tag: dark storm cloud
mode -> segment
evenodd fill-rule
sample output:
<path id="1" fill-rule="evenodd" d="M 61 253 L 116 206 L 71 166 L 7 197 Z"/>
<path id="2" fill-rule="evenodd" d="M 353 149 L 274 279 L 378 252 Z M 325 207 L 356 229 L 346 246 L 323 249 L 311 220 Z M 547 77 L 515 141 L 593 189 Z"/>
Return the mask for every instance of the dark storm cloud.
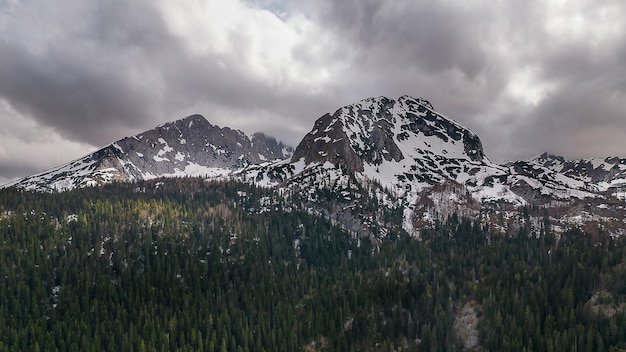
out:
<path id="1" fill-rule="evenodd" d="M 527 122 L 519 135 L 520 144 L 526 141 L 524 149 L 530 152 L 533 144 L 541 143 L 542 147 L 548 151 L 573 157 L 603 156 L 626 156 L 626 146 L 624 142 L 626 135 L 626 77 L 623 71 L 615 72 L 610 71 L 594 77 L 581 78 L 573 72 L 571 79 L 565 79 L 559 84 L 563 86 L 557 89 L 539 104 L 526 118 Z"/>
<path id="2" fill-rule="evenodd" d="M 394 97 L 404 94 L 422 95 L 431 101 L 436 107 L 465 122 L 469 122 L 469 116 L 484 109 L 486 102 L 498 98 L 507 82 L 508 62 L 501 60 L 501 54 L 495 50 L 503 38 L 497 27 L 505 24 L 500 18 L 504 15 L 498 6 L 460 6 L 456 3 L 425 1 L 414 2 L 402 1 L 395 2 L 355 1 L 328 1 L 310 11 L 354 47 L 354 60 L 356 64 L 351 73 L 353 81 L 361 82 L 354 87 L 367 87 L 365 94 L 388 94 Z"/>
<path id="3" fill-rule="evenodd" d="M 466 3 L 431 1 L 406 2 L 350 1 L 325 1 L 322 6 L 309 4 L 311 13 L 350 42 L 356 48 L 354 81 L 361 82 L 360 87 L 369 87 L 399 94 L 424 95 L 441 111 L 474 129 L 482 138 L 488 153 L 496 159 L 521 158 L 547 150 L 573 157 L 603 155 L 607 153 L 626 155 L 626 145 L 619 131 L 626 130 L 626 105 L 624 99 L 626 68 L 624 30 L 623 22 L 605 18 L 612 13 L 623 13 L 624 5 L 617 1 L 603 3 L 579 1 L 551 10 L 544 1 Z M 511 90 L 522 70 L 528 70 L 536 76 L 519 89 L 531 96 L 536 89 L 538 102 L 525 101 L 528 97 L 512 96 Z M 619 41 L 606 40 L 604 31 L 613 36 Z"/>
<path id="4" fill-rule="evenodd" d="M 414 68 L 434 73 L 456 68 L 469 77 L 474 77 L 484 70 L 487 63 L 485 57 L 486 53 L 481 41 L 489 36 L 489 30 L 483 21 L 493 16 L 494 8 L 486 8 L 482 13 L 477 13 L 476 9 L 459 7 L 455 5 L 428 1 L 412 2 L 399 1 L 397 7 L 395 2 L 363 1 L 351 1 L 332 2 L 318 14 L 335 30 L 340 31 L 349 38 L 349 42 L 358 47 L 365 62 L 384 70 L 386 66 L 399 65 L 406 69 Z"/>
<path id="5" fill-rule="evenodd" d="M 15 178 L 22 177 L 25 175 L 30 175 L 42 171 L 35 166 L 31 166 L 18 162 L 4 162 L 0 161 L 0 185 L 4 184 Z"/>
<path id="6" fill-rule="evenodd" d="M 0 41 L 0 50 L 2 57 L 0 64 L 0 95 L 6 99 L 17 109 L 39 121 L 42 125 L 52 127 L 67 138 L 95 145 L 102 145 L 120 137 L 120 133 L 139 126 L 149 118 L 156 99 L 152 91 L 143 86 L 140 77 L 144 62 L 160 41 L 167 40 L 158 24 L 160 18 L 146 9 L 141 9 L 141 18 L 131 15 L 139 11 L 120 11 L 115 9 L 123 8 L 130 9 L 119 4 L 100 3 L 80 18 L 72 19 L 82 27 L 79 31 L 68 31 L 53 41 L 44 43 L 43 47 L 30 48 L 11 37 Z M 66 23 L 54 23 L 62 27 Z M 60 17 L 57 21 L 68 21 Z M 141 25 L 154 23 L 150 26 Z"/>
<path id="7" fill-rule="evenodd" d="M 123 72 L 113 71 L 108 68 L 104 71 L 80 58 L 69 58 L 62 52 L 50 53 L 44 58 L 35 57 L 23 48 L 5 43 L 0 43 L 0 49 L 3 53 L 3 60 L 0 66 L 0 92 L 6 98 L 19 110 L 32 116 L 43 125 L 54 127 L 66 137 L 96 145 L 106 143 L 118 132 L 119 127 L 136 125 L 137 121 L 145 117 L 146 113 L 137 102 L 144 100 L 147 104 L 146 96 L 125 85 Z"/>
<path id="8" fill-rule="evenodd" d="M 308 99 L 297 89 L 268 89 L 267 83 L 259 80 L 241 60 L 245 59 L 246 52 L 190 54 L 182 41 L 170 33 L 160 13 L 147 2 L 126 1 L 122 4 L 105 2 L 90 5 L 80 12 L 81 18 L 72 18 L 79 30 L 65 30 L 60 37 L 33 50 L 10 38 L 0 40 L 2 59 L 0 63 L 0 96 L 8 100 L 15 108 L 46 126 L 52 127 L 64 137 L 97 146 L 109 143 L 128 134 L 134 134 L 163 121 L 180 118 L 179 114 L 205 113 L 210 115 L 212 111 L 191 111 L 190 108 L 216 106 L 240 115 L 250 114 L 252 121 L 257 110 L 275 111 L 282 115 L 295 113 L 296 107 L 310 113 L 312 99 Z M 245 50 L 247 38 L 234 32 L 230 38 L 236 50 Z M 51 18 L 54 25 L 65 28 L 65 18 Z M 221 123 L 230 121 L 228 116 L 206 116 Z M 191 40 L 205 40 L 200 37 Z"/>

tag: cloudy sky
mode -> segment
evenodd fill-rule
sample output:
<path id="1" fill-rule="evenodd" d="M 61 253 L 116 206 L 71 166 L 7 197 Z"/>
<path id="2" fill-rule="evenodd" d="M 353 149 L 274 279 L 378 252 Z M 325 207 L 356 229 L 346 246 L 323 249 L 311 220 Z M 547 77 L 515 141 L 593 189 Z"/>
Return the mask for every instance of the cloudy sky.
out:
<path id="1" fill-rule="evenodd" d="M 107 1 L 63 0 L 0 0 L 0 183 L 52 167 L 88 153 L 121 138 L 194 113 L 201 113 L 212 123 L 252 132 L 263 131 L 295 146 L 319 116 L 370 96 L 398 97 L 405 94 L 428 99 L 437 110 L 474 130 L 482 139 L 487 155 L 494 161 L 525 158 L 547 150 L 570 158 L 626 155 L 626 4 L 623 0 L 486 0 L 466 1 L 444 0 L 129 0 Z"/>

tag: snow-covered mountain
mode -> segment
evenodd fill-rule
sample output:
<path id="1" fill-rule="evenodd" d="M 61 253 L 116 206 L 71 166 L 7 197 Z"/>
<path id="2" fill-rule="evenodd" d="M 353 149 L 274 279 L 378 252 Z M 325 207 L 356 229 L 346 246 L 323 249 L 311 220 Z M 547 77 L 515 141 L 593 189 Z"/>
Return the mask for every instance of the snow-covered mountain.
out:
<path id="1" fill-rule="evenodd" d="M 497 165 L 487 158 L 479 138 L 473 131 L 437 112 L 426 99 L 403 96 L 396 100 L 383 97 L 366 99 L 339 109 L 332 114 L 326 114 L 316 121 L 312 130 L 304 138 L 294 152 L 292 159 L 252 166 L 238 174 L 241 178 L 260 185 L 295 189 L 314 203 L 326 203 L 329 190 L 335 199 L 342 199 L 345 208 L 356 209 L 361 205 L 359 199 L 373 196 L 382 204 L 403 210 L 405 228 L 410 230 L 413 224 L 439 216 L 443 213 L 477 211 L 488 203 L 504 203 L 516 206 L 528 204 L 544 204 L 557 200 L 583 199 L 596 197 L 585 181 L 567 176 L 540 164 L 519 162 L 508 165 Z M 337 208 L 327 211 L 338 212 Z"/>
<path id="2" fill-rule="evenodd" d="M 626 198 L 626 159 L 612 158 L 568 161 L 561 157 L 543 154 L 530 160 L 497 165 L 489 160 L 477 135 L 469 129 L 441 114 L 426 99 L 403 96 L 395 100 L 383 97 L 365 99 L 322 116 L 294 150 L 261 133 L 248 137 L 243 132 L 212 125 L 199 114 L 165 124 L 135 136 L 125 138 L 82 158 L 9 184 L 30 190 L 62 191 L 80 187 L 101 185 L 113 181 L 134 181 L 159 177 L 202 176 L 208 178 L 233 178 L 265 187 L 276 187 L 283 195 L 300 197 L 311 210 L 329 216 L 353 232 L 382 238 L 388 226 L 401 222 L 403 228 L 410 232 L 453 214 L 469 216 L 506 231 L 520 224 L 518 207 L 531 204 L 542 206 L 556 225 L 581 224 L 610 228 L 613 233 L 626 233 L 626 222 L 621 214 L 626 212 L 619 200 Z"/>
<path id="3" fill-rule="evenodd" d="M 15 186 L 31 190 L 56 191 L 63 191 L 81 187 L 101 185 L 113 181 L 133 181 L 151 179 L 159 177 L 196 176 L 217 177 L 224 176 L 250 165 L 272 160 L 288 158 L 294 150 L 260 132 L 250 137 L 239 131 L 212 125 L 202 115 L 193 115 L 176 121 L 164 124 L 135 136 L 122 139 L 86 156 L 49 170 L 14 181 L 6 186 Z"/>
<path id="4" fill-rule="evenodd" d="M 534 165 L 539 165 L 569 177 L 586 183 L 600 191 L 605 191 L 614 188 L 626 186 L 626 158 L 608 157 L 604 159 L 596 158 L 589 158 L 574 160 L 568 160 L 561 156 L 544 153 L 531 158 L 528 162 Z"/>
<path id="5" fill-rule="evenodd" d="M 503 166 L 492 163 L 485 155 L 480 139 L 474 132 L 436 111 L 428 101 L 407 96 L 395 100 L 384 97 L 366 99 L 323 116 L 316 121 L 312 131 L 307 134 L 296 149 L 291 160 L 249 168 L 248 179 L 266 185 L 289 183 L 295 180 L 302 186 L 302 177 L 310 179 L 312 174 L 320 174 L 311 186 L 319 185 L 322 179 L 328 179 L 328 173 L 339 174 L 338 178 L 354 175 L 356 180 L 376 183 L 405 200 L 409 206 L 425 188 L 450 182 L 465 187 L 475 200 L 480 202 L 503 201 L 518 205 L 533 202 L 545 201 L 549 198 L 594 197 L 587 190 L 585 183 L 538 164 L 515 164 Z"/>

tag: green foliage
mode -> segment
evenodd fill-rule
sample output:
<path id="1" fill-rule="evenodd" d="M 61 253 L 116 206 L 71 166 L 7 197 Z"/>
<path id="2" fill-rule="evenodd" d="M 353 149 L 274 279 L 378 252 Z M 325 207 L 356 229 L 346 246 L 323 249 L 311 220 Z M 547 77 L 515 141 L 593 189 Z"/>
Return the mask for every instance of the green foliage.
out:
<path id="1" fill-rule="evenodd" d="M 454 351 L 462 348 L 452 328 L 457 309 L 471 299 L 481 305 L 480 340 L 484 350 L 549 351 L 577 349 L 599 351 L 626 347 L 626 324 L 624 311 L 610 316 L 589 303 L 593 294 L 602 288 L 601 304 L 619 307 L 626 293 L 623 281 L 626 253 L 623 242 L 608 240 L 592 244 L 586 234 L 572 231 L 557 241 L 549 231 L 537 240 L 522 230 L 516 238 L 488 237 L 478 223 L 454 216 L 418 241 L 400 232 L 390 232 L 383 244 L 347 233 L 323 218 L 309 213 L 289 195 L 279 196 L 271 191 L 237 183 L 208 183 L 192 178 L 112 185 L 57 194 L 32 193 L 11 189 L 0 191 L 0 350 L 152 351 L 157 350 L 205 351 L 392 350 Z"/>

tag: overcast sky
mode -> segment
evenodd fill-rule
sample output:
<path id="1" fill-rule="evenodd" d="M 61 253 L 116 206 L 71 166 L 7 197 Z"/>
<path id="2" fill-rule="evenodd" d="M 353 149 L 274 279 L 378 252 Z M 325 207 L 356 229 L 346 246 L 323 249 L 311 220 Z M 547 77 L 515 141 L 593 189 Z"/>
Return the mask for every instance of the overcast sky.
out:
<path id="1" fill-rule="evenodd" d="M 428 99 L 437 110 L 475 131 L 482 139 L 486 154 L 494 161 L 518 159 L 547 151 L 570 157 L 626 156 L 626 2 L 622 0 L 568 0 L 484 1 L 426 0 L 275 0 L 129 0 L 107 1 L 63 0 L 0 0 L 0 183 L 58 165 L 91 152 L 114 141 L 194 113 L 201 113 L 213 124 L 241 129 L 248 133 L 263 131 L 295 146 L 321 115 L 364 98 L 383 95 L 394 99 L 404 94 Z"/>

